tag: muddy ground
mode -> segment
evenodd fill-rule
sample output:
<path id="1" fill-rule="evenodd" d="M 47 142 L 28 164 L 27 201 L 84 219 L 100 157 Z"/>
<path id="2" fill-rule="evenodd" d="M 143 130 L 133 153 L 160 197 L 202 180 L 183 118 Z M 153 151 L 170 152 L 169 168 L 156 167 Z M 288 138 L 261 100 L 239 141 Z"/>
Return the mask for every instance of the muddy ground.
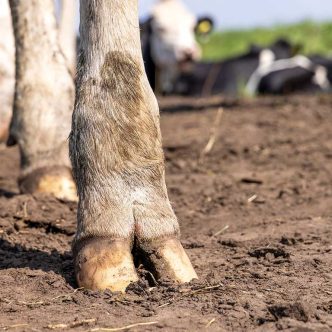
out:
<path id="1" fill-rule="evenodd" d="M 0 156 L 0 329 L 15 331 L 101 331 L 105 328 L 119 328 L 130 324 L 147 323 L 151 325 L 132 326 L 131 331 L 300 331 L 332 331 L 332 96 L 305 97 L 297 96 L 242 101 L 213 99 L 198 101 L 176 99 L 160 101 L 164 111 L 161 118 L 167 167 L 167 178 L 169 194 L 182 226 L 182 241 L 199 275 L 200 280 L 179 287 L 164 280 L 157 284 L 141 267 L 142 280 L 124 295 L 76 289 L 73 273 L 70 245 L 75 229 L 76 205 L 45 196 L 19 195 L 16 183 L 18 172 L 18 148 L 1 148 Z M 211 136 L 215 141 L 209 154 L 202 153 Z M 219 126 L 215 116 L 220 103 L 224 109 Z"/>

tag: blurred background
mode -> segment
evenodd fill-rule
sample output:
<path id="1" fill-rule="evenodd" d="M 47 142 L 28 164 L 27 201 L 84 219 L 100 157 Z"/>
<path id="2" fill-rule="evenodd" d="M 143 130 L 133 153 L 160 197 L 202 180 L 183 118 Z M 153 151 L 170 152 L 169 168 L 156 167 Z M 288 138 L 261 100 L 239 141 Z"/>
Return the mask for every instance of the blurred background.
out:
<path id="1" fill-rule="evenodd" d="M 289 38 L 292 42 L 301 43 L 305 54 L 316 53 L 331 55 L 332 49 L 332 6 L 330 0 L 258 0 L 245 1 L 241 0 L 228 1 L 224 0 L 182 0 L 188 9 L 198 16 L 209 15 L 215 20 L 216 29 L 208 43 L 203 44 L 203 59 L 215 60 L 235 55 L 245 51 L 249 43 L 267 44 L 282 36 Z M 155 0 L 139 0 L 141 19 L 147 17 Z"/>
<path id="2" fill-rule="evenodd" d="M 222 0 L 182 0 L 189 10 L 197 16 L 207 15 L 213 18 L 216 28 L 208 43 L 202 43 L 204 59 L 213 60 L 225 58 L 245 51 L 249 43 L 267 44 L 282 36 L 287 36 L 292 42 L 301 43 L 305 54 L 316 53 L 327 55 L 332 55 L 332 6 L 330 0 L 281 0 L 277 1 L 271 0 L 253 0 L 249 1 L 237 0 L 230 1 Z M 152 7 L 156 0 L 140 0 L 139 5 L 140 17 L 143 21 L 149 16 Z M 57 13 L 59 14 L 60 2 L 56 0 Z M 79 20 L 77 15 L 76 28 L 78 32 Z"/>

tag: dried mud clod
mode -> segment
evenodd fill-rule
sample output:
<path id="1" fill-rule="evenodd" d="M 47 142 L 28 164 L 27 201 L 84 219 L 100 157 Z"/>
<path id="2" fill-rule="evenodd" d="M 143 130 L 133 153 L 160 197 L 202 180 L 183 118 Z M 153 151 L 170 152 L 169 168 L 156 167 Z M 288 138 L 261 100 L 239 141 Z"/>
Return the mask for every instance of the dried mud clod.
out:
<path id="1" fill-rule="evenodd" d="M 290 257 L 290 253 L 286 252 L 283 248 L 273 247 L 262 247 L 258 248 L 249 250 L 248 254 L 253 257 L 260 258 L 264 257 L 265 258 L 267 254 L 271 254 L 276 258 L 280 257 L 284 258 L 288 258 Z"/>
<path id="2" fill-rule="evenodd" d="M 295 319 L 299 321 L 307 322 L 309 320 L 310 312 L 309 314 L 308 309 L 303 303 L 297 302 L 296 303 L 290 304 L 281 304 L 273 305 L 268 307 L 269 312 L 273 315 L 276 320 L 278 320 L 284 318 L 291 318 Z"/>

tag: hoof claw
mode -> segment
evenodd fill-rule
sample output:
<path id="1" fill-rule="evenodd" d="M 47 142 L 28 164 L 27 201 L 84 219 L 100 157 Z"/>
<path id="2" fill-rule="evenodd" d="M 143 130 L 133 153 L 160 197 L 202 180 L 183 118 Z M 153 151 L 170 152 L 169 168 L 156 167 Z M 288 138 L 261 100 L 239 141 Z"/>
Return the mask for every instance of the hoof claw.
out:
<path id="1" fill-rule="evenodd" d="M 138 277 L 135 268 L 131 251 L 131 244 L 129 240 L 123 239 L 90 238 L 85 240 L 74 247 L 75 267 L 75 273 L 78 286 L 93 290 L 102 290 L 109 289 L 112 291 L 117 291 L 124 292 L 130 283 L 138 281 Z M 146 242 L 142 245 L 140 250 L 143 255 L 143 260 L 155 275 L 157 279 L 162 278 L 167 278 L 180 283 L 188 282 L 197 277 L 188 257 L 183 248 L 180 242 L 177 238 L 170 238 L 156 241 L 156 238 L 152 241 Z"/>
<path id="2" fill-rule="evenodd" d="M 112 291 L 116 291 L 125 292 L 126 288 L 130 283 L 138 280 L 131 254 L 131 249 L 130 242 L 126 240 L 111 240 L 94 238 L 83 242 L 75 255 L 75 274 L 79 287 L 82 287 L 93 290 L 102 290 L 109 289 Z"/>
<path id="3" fill-rule="evenodd" d="M 166 277 L 171 279 L 180 283 L 188 282 L 194 279 L 198 278 L 186 253 L 180 242 L 177 238 L 171 238 L 160 240 L 154 239 L 153 241 L 145 243 L 141 245 L 144 257 L 155 272 L 157 278 L 162 278 Z"/>

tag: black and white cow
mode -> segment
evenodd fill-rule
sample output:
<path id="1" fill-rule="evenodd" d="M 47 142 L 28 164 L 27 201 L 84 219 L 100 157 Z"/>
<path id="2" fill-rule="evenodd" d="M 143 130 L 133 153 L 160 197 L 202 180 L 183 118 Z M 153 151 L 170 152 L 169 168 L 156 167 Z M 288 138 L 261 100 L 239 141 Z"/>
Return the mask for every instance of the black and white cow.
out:
<path id="1" fill-rule="evenodd" d="M 248 94 L 282 94 L 296 92 L 311 92 L 328 91 L 331 89 L 332 75 L 332 59 L 325 58 L 321 56 L 312 56 L 306 57 L 302 55 L 298 55 L 289 59 L 279 60 L 272 63 L 264 67 L 258 68 L 252 76 L 247 85 Z"/>
<path id="2" fill-rule="evenodd" d="M 241 90 L 246 90 L 249 81 L 258 68 L 269 66 L 277 60 L 282 59 L 286 59 L 292 56 L 294 47 L 286 40 L 280 39 L 268 47 L 264 48 L 256 45 L 252 45 L 247 53 L 242 55 L 217 62 L 199 62 L 193 63 L 189 69 L 180 73 L 174 85 L 173 93 L 185 95 L 196 96 L 215 94 L 223 94 L 233 96 L 238 95 Z"/>
<path id="3" fill-rule="evenodd" d="M 200 62 L 201 50 L 195 39 L 195 34 L 208 35 L 213 28 L 213 21 L 207 17 L 198 19 L 186 9 L 180 0 L 159 0 L 152 9 L 151 15 L 141 26 L 141 39 L 145 69 L 151 86 L 157 93 L 197 96 L 215 94 L 222 94 L 235 96 L 241 93 L 248 95 L 254 95 L 263 93 L 280 94 L 285 92 L 327 90 L 330 86 L 331 60 L 317 56 L 308 58 L 301 56 L 293 57 L 299 45 L 293 45 L 284 39 L 280 39 L 268 47 L 252 46 L 248 52 L 239 56 L 217 62 Z"/>
<path id="4" fill-rule="evenodd" d="M 332 77 L 332 59 L 325 58 L 321 56 L 316 56 L 306 57 L 302 55 L 291 56 L 299 49 L 298 45 L 292 45 L 285 40 L 281 39 L 265 49 L 257 46 L 252 46 L 249 51 L 245 54 L 219 62 L 210 63 L 198 62 L 194 63 L 189 70 L 181 72 L 176 81 L 172 93 L 177 94 L 193 96 L 205 96 L 213 94 L 222 94 L 232 96 L 237 96 L 240 92 L 247 95 L 268 94 L 282 94 L 294 92 L 306 92 L 329 91 L 331 87 Z"/>
<path id="5" fill-rule="evenodd" d="M 169 93 L 174 90 L 173 85 L 177 78 L 182 67 L 192 62 L 198 61 L 201 56 L 201 49 L 195 38 L 197 33 L 202 34 L 207 34 L 213 29 L 213 21 L 206 17 L 198 19 L 186 8 L 180 0 L 159 0 L 152 8 L 150 17 L 143 23 L 141 23 L 141 39 L 145 68 L 150 84 L 154 90 L 164 93 Z"/>

